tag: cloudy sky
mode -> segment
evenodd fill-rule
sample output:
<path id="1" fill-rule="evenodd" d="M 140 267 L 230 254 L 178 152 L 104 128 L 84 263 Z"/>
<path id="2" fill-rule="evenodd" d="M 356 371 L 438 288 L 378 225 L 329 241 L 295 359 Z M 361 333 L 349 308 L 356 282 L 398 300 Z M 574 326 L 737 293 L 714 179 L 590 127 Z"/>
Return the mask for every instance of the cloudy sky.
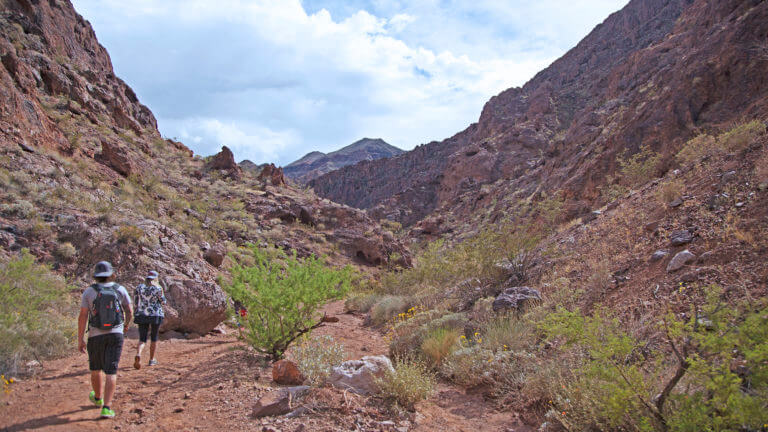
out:
<path id="1" fill-rule="evenodd" d="M 332 151 L 363 137 L 379 137 L 403 149 L 450 136 L 477 120 L 483 105 L 490 97 L 507 88 L 521 85 L 573 46 L 608 15 L 624 6 L 628 0 L 269 0 L 74 0 L 75 7 L 93 26 L 101 43 L 109 50 L 117 74 L 135 90 L 141 101 L 152 109 L 165 136 L 180 139 L 200 155 L 215 154 L 223 144 L 232 148 L 236 158 L 284 165 L 313 150 Z"/>

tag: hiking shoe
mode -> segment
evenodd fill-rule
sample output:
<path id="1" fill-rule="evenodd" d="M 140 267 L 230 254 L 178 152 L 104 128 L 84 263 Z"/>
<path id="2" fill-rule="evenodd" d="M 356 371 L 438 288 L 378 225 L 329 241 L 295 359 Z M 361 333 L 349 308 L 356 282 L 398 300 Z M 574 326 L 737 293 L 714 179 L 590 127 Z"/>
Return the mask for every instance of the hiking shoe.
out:
<path id="1" fill-rule="evenodd" d="M 134 365 L 133 363 L 134 368 L 138 370 L 139 369 L 141 368 L 140 360 L 140 356 L 135 356 Z"/>
<path id="2" fill-rule="evenodd" d="M 116 414 L 115 415 L 115 411 L 111 409 L 106 407 L 102 407 L 100 414 L 101 419 L 102 418 L 114 418 Z"/>
<path id="3" fill-rule="evenodd" d="M 153 359 L 149 361 L 148 366 L 154 366 L 158 364 L 157 360 Z"/>
<path id="4" fill-rule="evenodd" d="M 95 391 L 91 391 L 89 395 L 89 400 L 95 405 L 99 407 L 103 406 L 103 399 L 96 399 L 95 396 Z"/>

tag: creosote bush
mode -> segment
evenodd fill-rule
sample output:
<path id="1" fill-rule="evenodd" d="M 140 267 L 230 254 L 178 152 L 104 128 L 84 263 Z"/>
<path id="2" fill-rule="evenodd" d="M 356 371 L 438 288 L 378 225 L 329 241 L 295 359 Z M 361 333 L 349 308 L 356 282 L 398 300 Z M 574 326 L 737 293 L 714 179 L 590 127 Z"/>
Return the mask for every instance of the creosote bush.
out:
<path id="1" fill-rule="evenodd" d="M 338 269 L 327 266 L 324 259 L 313 256 L 303 259 L 297 257 L 295 251 L 291 256 L 278 249 L 261 249 L 258 245 L 248 244 L 231 256 L 235 262 L 229 270 L 231 282 L 222 281 L 222 287 L 232 298 L 241 302 L 249 310 L 244 325 L 248 329 L 246 340 L 257 351 L 268 355 L 274 360 L 280 359 L 289 345 L 299 337 L 322 325 L 319 308 L 329 300 L 342 298 L 350 288 L 354 270 L 348 266 Z"/>
<path id="2" fill-rule="evenodd" d="M 621 178 L 629 187 L 636 187 L 646 183 L 655 177 L 661 163 L 661 155 L 653 151 L 648 146 L 642 146 L 639 152 L 629 156 L 627 151 L 624 152 L 617 157 L 617 161 L 620 167 Z"/>
<path id="3" fill-rule="evenodd" d="M 321 386 L 332 371 L 333 367 L 340 365 L 344 359 L 344 347 L 335 341 L 331 336 L 324 335 L 315 337 L 303 338 L 298 345 L 292 349 L 292 353 L 300 371 L 307 380 L 313 386 Z"/>
<path id="4" fill-rule="evenodd" d="M 70 289 L 62 278 L 52 273 L 47 267 L 35 263 L 34 258 L 27 250 L 22 250 L 21 254 L 9 261 L 0 263 L 0 338 L 0 372 L 7 375 L 14 375 L 25 372 L 25 364 L 31 360 L 41 360 L 61 356 L 70 349 L 75 338 L 76 329 L 74 307 L 68 296 Z"/>
<path id="5" fill-rule="evenodd" d="M 597 308 L 592 315 L 584 315 L 579 311 L 560 308 L 541 322 L 541 328 L 550 340 L 566 342 L 558 355 L 576 359 L 570 373 L 552 377 L 557 383 L 549 418 L 555 419 L 569 430 L 622 430 L 655 431 L 758 430 L 768 422 L 768 352 L 765 348 L 765 339 L 768 335 L 768 307 L 764 304 L 729 305 L 720 301 L 718 287 L 706 287 L 706 301 L 700 305 L 694 300 L 687 320 L 670 313 L 659 321 L 659 330 L 663 335 L 662 346 L 655 345 L 629 331 L 627 325 L 611 315 L 607 309 Z M 680 292 L 687 288 L 681 285 Z"/>

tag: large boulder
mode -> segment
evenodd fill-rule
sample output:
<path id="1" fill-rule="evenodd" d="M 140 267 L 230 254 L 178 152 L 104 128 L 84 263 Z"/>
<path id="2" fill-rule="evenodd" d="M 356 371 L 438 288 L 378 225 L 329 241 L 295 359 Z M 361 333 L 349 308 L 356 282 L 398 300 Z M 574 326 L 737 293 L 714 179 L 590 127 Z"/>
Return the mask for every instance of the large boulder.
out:
<path id="1" fill-rule="evenodd" d="M 206 249 L 203 256 L 206 261 L 214 267 L 218 268 L 221 266 L 226 255 L 226 252 L 224 248 L 220 246 L 216 246 Z"/>
<path id="2" fill-rule="evenodd" d="M 252 416 L 257 418 L 269 416 L 274 416 L 286 414 L 294 410 L 298 407 L 299 400 L 309 391 L 310 387 L 306 386 L 297 386 L 284 388 L 272 391 L 260 397 L 256 403 L 252 412 Z"/>
<path id="3" fill-rule="evenodd" d="M 329 384 L 339 388 L 347 389 L 353 392 L 364 395 L 375 393 L 379 390 L 376 382 L 376 378 L 382 378 L 388 373 L 395 372 L 390 360 L 385 356 L 366 356 L 359 360 L 355 360 L 347 361 L 334 368 L 327 381 Z"/>
<path id="4" fill-rule="evenodd" d="M 209 332 L 227 318 L 227 297 L 217 284 L 198 281 L 190 279 L 184 280 L 172 280 L 168 285 L 166 294 L 168 301 L 165 309 L 166 317 L 163 323 L 163 330 L 170 329 L 203 335 Z"/>
<path id="5" fill-rule="evenodd" d="M 283 170 L 270 163 L 270 164 L 265 165 L 261 172 L 258 176 L 257 179 L 268 183 L 274 186 L 285 186 L 285 180 Z"/>
<path id="6" fill-rule="evenodd" d="M 528 302 L 541 300 L 541 295 L 539 291 L 529 287 L 522 286 L 508 288 L 498 295 L 491 305 L 494 312 L 505 311 L 522 311 L 522 310 Z"/>
<path id="7" fill-rule="evenodd" d="M 694 233 L 689 230 L 681 230 L 677 231 L 673 231 L 670 235 L 670 242 L 671 246 L 681 246 L 690 243 L 694 238 Z"/>

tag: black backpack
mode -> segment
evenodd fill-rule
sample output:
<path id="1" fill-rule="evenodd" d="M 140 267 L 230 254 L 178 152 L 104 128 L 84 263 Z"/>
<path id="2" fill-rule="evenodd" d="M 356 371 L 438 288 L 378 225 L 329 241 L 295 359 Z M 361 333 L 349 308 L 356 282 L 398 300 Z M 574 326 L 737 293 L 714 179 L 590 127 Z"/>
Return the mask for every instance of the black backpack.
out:
<path id="1" fill-rule="evenodd" d="M 103 330 L 109 330 L 123 323 L 123 314 L 121 308 L 120 295 L 116 289 L 120 286 L 115 284 L 105 287 L 95 284 L 91 286 L 97 293 L 96 299 L 93 302 L 93 310 L 90 319 L 90 326 Z"/>

